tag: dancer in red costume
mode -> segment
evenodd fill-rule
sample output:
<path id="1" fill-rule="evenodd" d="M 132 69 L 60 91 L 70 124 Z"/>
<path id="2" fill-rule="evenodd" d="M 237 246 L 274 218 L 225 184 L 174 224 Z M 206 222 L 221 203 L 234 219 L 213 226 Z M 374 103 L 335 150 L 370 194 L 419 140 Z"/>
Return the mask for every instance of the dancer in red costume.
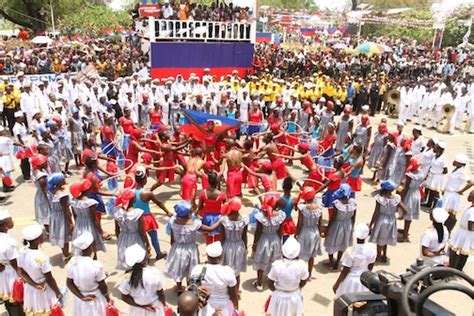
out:
<path id="1" fill-rule="evenodd" d="M 226 153 L 222 154 L 222 158 L 226 160 L 227 166 L 228 168 L 226 184 L 227 191 L 227 195 L 229 198 L 237 196 L 242 197 L 242 184 L 243 178 L 241 169 L 242 163 L 242 153 L 239 149 L 235 141 L 231 139 L 226 139 Z"/>
<path id="2" fill-rule="evenodd" d="M 242 158 L 243 164 L 251 170 L 255 172 L 258 167 L 258 163 L 255 152 L 253 151 L 253 147 L 254 143 L 252 139 L 249 139 L 244 142 L 244 149 Z M 245 167 L 242 172 L 243 182 L 247 183 L 247 187 L 255 192 L 256 187 L 259 180 L 253 175 L 249 174 L 249 173 Z"/>
<path id="3" fill-rule="evenodd" d="M 161 105 L 157 102 L 154 103 L 154 108 L 150 109 L 148 112 L 149 117 L 150 121 L 150 129 L 153 130 L 161 131 L 164 127 L 162 120 L 163 113 L 162 112 Z"/>
<path id="4" fill-rule="evenodd" d="M 252 105 L 252 109 L 249 113 L 248 115 L 249 119 L 249 123 L 247 133 L 249 136 L 253 136 L 256 134 L 260 132 L 261 124 L 262 126 L 263 117 L 263 113 L 259 108 L 259 106 L 258 101 L 254 101 Z M 259 139 L 255 137 L 255 144 L 258 149 L 259 146 Z"/>
<path id="5" fill-rule="evenodd" d="M 181 184 L 181 195 L 182 199 L 191 203 L 195 206 L 195 200 L 197 188 L 197 183 L 198 177 L 201 177 L 202 169 L 204 164 L 203 155 L 202 149 L 198 148 L 193 150 L 192 156 L 189 160 L 186 165 L 186 172 L 182 179 Z"/>
<path id="6" fill-rule="evenodd" d="M 159 155 L 160 153 L 142 146 L 142 132 L 140 129 L 136 129 L 132 131 L 130 144 L 129 144 L 126 156 L 125 167 L 126 169 L 129 168 L 138 162 L 139 153 L 142 152 L 149 153 L 153 155 Z"/>
<path id="7" fill-rule="evenodd" d="M 261 157 L 266 154 L 270 160 L 272 165 L 272 169 L 276 172 L 277 179 L 283 179 L 288 176 L 288 172 L 282 158 L 277 155 L 279 153 L 276 145 L 273 140 L 273 133 L 269 133 L 265 134 L 263 140 L 265 144 L 259 151 L 259 156 Z"/>
<path id="8" fill-rule="evenodd" d="M 204 225 L 210 226 L 214 225 L 218 221 L 221 214 L 221 209 L 223 204 L 226 200 L 226 194 L 217 189 L 218 182 L 219 178 L 216 172 L 211 172 L 208 177 L 210 188 L 200 192 L 199 197 L 198 214 L 202 216 L 203 220 L 202 221 Z M 206 234 L 206 244 L 210 244 L 216 241 L 220 241 L 220 229 L 218 228 Z"/>
<path id="9" fill-rule="evenodd" d="M 267 161 L 262 161 L 260 165 L 256 172 L 253 171 L 247 167 L 248 166 L 243 165 L 249 174 L 261 180 L 263 188 L 265 192 L 277 192 L 277 178 L 272 166 L 271 162 Z M 263 194 L 256 185 L 255 190 L 258 195 Z M 263 196 L 259 196 L 260 199 L 263 203 Z M 277 198 L 279 198 L 279 194 Z"/>
<path id="10" fill-rule="evenodd" d="M 277 144 L 277 148 L 280 154 L 286 155 L 290 155 L 292 151 L 291 147 L 287 146 L 288 142 L 287 141 L 287 136 L 284 129 L 283 129 L 279 123 L 274 123 L 270 125 L 270 132 L 274 134 L 273 139 L 276 144 Z"/>

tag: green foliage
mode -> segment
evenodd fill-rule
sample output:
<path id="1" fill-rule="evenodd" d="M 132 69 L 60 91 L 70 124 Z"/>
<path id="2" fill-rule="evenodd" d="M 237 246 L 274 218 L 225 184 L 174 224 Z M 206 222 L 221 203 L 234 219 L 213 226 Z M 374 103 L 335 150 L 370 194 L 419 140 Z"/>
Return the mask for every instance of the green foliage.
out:
<path id="1" fill-rule="evenodd" d="M 430 9 L 432 2 L 432 0 L 361 0 L 360 3 L 372 5 L 374 10 L 381 10 L 397 8 L 402 8 L 406 7 L 415 8 L 421 8 Z"/>
<path id="2" fill-rule="evenodd" d="M 298 9 L 315 10 L 317 9 L 317 5 L 316 5 L 314 0 L 261 0 L 257 3 L 261 6 L 266 5 L 272 7 L 287 9 Z"/>
<path id="3" fill-rule="evenodd" d="M 126 11 L 113 11 L 108 7 L 104 5 L 88 5 L 69 12 L 61 17 L 59 24 L 62 33 L 67 35 L 80 33 L 85 35 L 102 37 L 104 29 L 109 28 L 114 31 L 117 26 L 121 26 L 126 28 L 130 26 L 132 22 L 130 17 Z"/>

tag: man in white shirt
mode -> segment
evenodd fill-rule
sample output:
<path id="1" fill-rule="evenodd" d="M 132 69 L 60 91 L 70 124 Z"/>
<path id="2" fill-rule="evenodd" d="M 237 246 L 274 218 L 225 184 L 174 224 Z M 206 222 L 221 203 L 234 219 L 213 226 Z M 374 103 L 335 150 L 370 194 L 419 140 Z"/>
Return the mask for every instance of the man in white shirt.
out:
<path id="1" fill-rule="evenodd" d="M 35 101 L 35 96 L 31 90 L 31 84 L 26 82 L 23 86 L 23 91 L 20 96 L 20 106 L 21 110 L 25 115 L 27 120 L 27 124 L 31 132 L 32 120 L 33 116 L 37 111 L 38 113 L 39 108 L 36 102 Z"/>
<path id="2" fill-rule="evenodd" d="M 28 133 L 27 129 L 24 123 L 24 115 L 22 111 L 17 111 L 14 115 L 15 119 L 15 123 L 13 127 L 13 135 L 17 138 L 19 145 L 26 146 L 27 144 L 26 140 Z M 25 158 L 21 159 L 20 167 L 22 171 L 23 179 L 27 181 L 30 180 L 31 174 L 29 158 Z"/>
<path id="3" fill-rule="evenodd" d="M 469 93 L 468 95 L 468 90 L 466 86 L 462 87 L 459 95 L 454 99 L 454 103 L 456 110 L 455 116 L 454 114 L 453 116 L 453 120 L 451 123 L 454 130 L 454 126 L 457 129 L 462 129 L 462 123 L 464 115 L 465 112 L 468 107 L 468 103 L 472 102 Z"/>

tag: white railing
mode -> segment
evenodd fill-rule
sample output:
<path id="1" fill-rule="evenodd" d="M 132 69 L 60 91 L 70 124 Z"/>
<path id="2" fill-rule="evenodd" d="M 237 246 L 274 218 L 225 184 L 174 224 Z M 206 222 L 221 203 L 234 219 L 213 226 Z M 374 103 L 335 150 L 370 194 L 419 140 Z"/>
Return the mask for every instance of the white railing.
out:
<path id="1" fill-rule="evenodd" d="M 186 40 L 209 41 L 250 41 L 254 42 L 255 38 L 255 33 L 256 23 L 242 22 L 233 22 L 229 23 L 225 22 L 205 21 L 191 21 L 169 20 L 155 19 L 151 18 L 142 25 L 137 25 L 137 29 L 142 29 L 145 36 L 151 33 L 155 34 L 154 39 L 152 36 L 152 41 L 169 40 Z"/>

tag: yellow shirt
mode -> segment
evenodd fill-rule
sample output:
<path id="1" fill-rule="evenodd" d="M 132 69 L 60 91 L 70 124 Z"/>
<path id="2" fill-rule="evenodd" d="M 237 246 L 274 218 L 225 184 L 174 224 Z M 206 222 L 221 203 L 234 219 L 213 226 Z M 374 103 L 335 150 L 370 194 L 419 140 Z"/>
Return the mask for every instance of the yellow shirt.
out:
<path id="1" fill-rule="evenodd" d="M 9 109 L 13 109 L 19 106 L 20 99 L 19 96 L 13 92 L 10 94 L 5 94 L 2 98 L 2 102 L 5 108 Z"/>

